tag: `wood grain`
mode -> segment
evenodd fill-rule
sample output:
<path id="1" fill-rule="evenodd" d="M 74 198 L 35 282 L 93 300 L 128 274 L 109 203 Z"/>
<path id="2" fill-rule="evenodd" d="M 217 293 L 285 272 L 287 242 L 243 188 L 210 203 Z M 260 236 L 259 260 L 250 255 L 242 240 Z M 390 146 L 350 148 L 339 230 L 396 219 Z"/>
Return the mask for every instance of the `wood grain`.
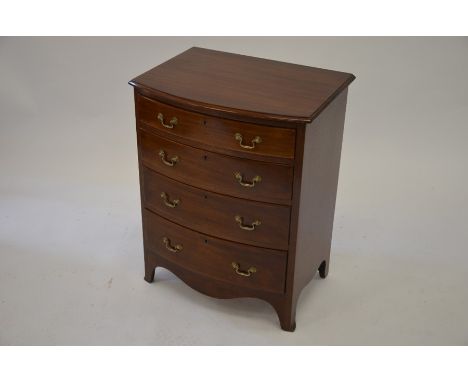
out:
<path id="1" fill-rule="evenodd" d="M 279 305 L 277 309 L 282 328 L 289 331 L 293 331 L 297 325 L 295 320 L 297 303 L 302 290 L 313 278 L 319 269 L 322 278 L 326 277 L 328 272 L 337 186 L 347 94 L 346 89 L 337 99 L 332 102 L 316 120 L 298 135 L 298 143 L 296 147 L 296 155 L 301 159 L 296 161 L 292 208 L 291 215 L 289 252 L 287 268 L 286 297 Z"/>
<path id="2" fill-rule="evenodd" d="M 229 197 L 180 183 L 157 173 L 143 166 L 142 173 L 144 179 L 143 196 L 143 202 L 146 207 L 167 219 L 199 232 L 229 240 L 252 245 L 269 248 L 287 250 L 289 241 L 289 230 L 290 208 L 286 206 L 258 202 Z M 235 220 L 236 215 L 241 216 L 247 225 L 258 219 L 262 223 L 252 231 L 243 230 Z M 164 192 L 172 203 L 174 199 L 179 201 L 174 208 L 168 207 L 160 194 Z"/>
<path id="3" fill-rule="evenodd" d="M 206 190 L 247 199 L 282 204 L 291 204 L 291 199 L 293 172 L 292 167 L 226 156 L 194 148 L 154 135 L 139 130 L 141 158 L 144 165 L 166 176 L 184 183 Z M 253 188 L 241 186 L 234 176 L 238 171 L 245 181 L 251 182 L 255 176 L 261 176 L 261 180 Z M 172 167 L 165 165 L 158 154 L 163 149 L 168 159 L 178 156 L 178 162 Z"/>
<path id="4" fill-rule="evenodd" d="M 323 277 L 328 272 L 337 189 L 343 132 L 347 99 L 347 91 L 344 91 L 305 131 L 304 158 L 303 163 L 301 193 L 299 204 L 299 211 L 297 227 L 297 244 L 295 250 L 295 257 L 296 261 L 295 268 L 294 287 L 297 294 L 313 278 L 322 262 L 326 263 Z"/>
<path id="5" fill-rule="evenodd" d="M 147 210 L 143 211 L 146 221 L 145 227 L 148 250 L 190 271 L 198 273 L 202 277 L 207 277 L 245 287 L 283 293 L 284 289 L 286 258 L 286 252 L 260 248 L 231 242 L 198 233 L 171 222 Z M 237 274 L 232 266 L 232 262 L 237 262 L 244 271 L 253 265 L 257 271 L 248 277 Z M 183 247 L 179 252 L 175 253 L 168 250 L 163 242 L 164 237 L 169 238 L 172 246 L 179 245 Z"/>
<path id="6" fill-rule="evenodd" d="M 182 143 L 224 154 L 233 155 L 240 157 L 273 162 L 291 164 L 294 158 L 295 134 L 295 129 L 275 128 L 267 126 L 240 122 L 186 111 L 137 95 L 136 102 L 137 113 L 141 128 L 150 132 L 156 132 L 171 139 L 175 139 Z M 251 145 L 251 140 L 258 136 L 263 140 L 252 149 L 242 148 L 235 138 L 235 133 L 241 133 L 243 137 L 243 144 Z M 164 127 L 157 118 L 159 112 L 169 121 L 173 117 L 177 117 L 177 124 L 171 129 Z"/>
<path id="7" fill-rule="evenodd" d="M 282 122 L 303 125 L 310 122 L 343 90 L 356 78 L 352 74 L 246 56 L 194 47 L 165 62 L 130 81 L 130 84 L 138 89 L 140 93 L 148 95 L 152 98 L 189 110 L 199 111 L 210 115 L 223 116 L 234 119 L 255 120 L 265 123 Z"/>

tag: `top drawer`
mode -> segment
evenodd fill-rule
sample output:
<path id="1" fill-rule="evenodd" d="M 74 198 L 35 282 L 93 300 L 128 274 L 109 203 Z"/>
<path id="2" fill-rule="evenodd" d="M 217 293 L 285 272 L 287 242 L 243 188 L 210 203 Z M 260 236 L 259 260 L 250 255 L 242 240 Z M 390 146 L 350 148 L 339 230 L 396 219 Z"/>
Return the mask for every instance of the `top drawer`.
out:
<path id="1" fill-rule="evenodd" d="M 140 127 L 149 131 L 156 129 L 173 137 L 185 144 L 195 143 L 211 150 L 227 154 L 259 160 L 283 163 L 291 163 L 294 157 L 295 139 L 295 130 L 293 129 L 264 126 L 213 117 L 183 110 L 147 98 L 137 94 L 135 99 L 137 117 Z"/>

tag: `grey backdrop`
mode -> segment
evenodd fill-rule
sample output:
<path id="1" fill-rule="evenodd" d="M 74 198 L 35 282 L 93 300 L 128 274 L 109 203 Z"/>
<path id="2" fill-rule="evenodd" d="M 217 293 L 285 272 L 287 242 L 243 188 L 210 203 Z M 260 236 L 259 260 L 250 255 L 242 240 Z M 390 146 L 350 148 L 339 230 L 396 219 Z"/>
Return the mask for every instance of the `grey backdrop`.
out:
<path id="1" fill-rule="evenodd" d="M 11 344 L 468 344 L 468 268 L 467 243 L 468 42 L 468 38 L 1 38 L 0 51 L 0 345 Z M 330 274 L 326 281 L 316 279 L 304 291 L 298 304 L 296 333 L 281 332 L 273 309 L 261 300 L 215 300 L 193 291 L 167 271 L 157 270 L 155 284 L 144 283 L 137 166 L 132 90 L 126 81 L 194 45 L 354 73 L 358 77 L 350 87 L 336 210 Z"/>

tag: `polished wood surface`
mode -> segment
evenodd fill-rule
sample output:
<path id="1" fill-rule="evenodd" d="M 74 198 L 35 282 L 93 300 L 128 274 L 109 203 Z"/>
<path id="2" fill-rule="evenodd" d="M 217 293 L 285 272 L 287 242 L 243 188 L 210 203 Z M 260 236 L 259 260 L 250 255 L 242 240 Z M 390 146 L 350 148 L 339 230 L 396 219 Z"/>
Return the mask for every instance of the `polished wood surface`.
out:
<path id="1" fill-rule="evenodd" d="M 169 260 L 165 257 L 159 256 L 153 252 L 146 251 L 147 257 L 145 257 L 145 280 L 150 283 L 154 281 L 155 267 L 162 267 L 168 269 L 184 282 L 190 287 L 208 296 L 223 299 L 229 299 L 243 297 L 255 298 L 260 299 L 270 304 L 275 310 L 278 316 L 282 318 L 283 312 L 283 303 L 285 296 L 283 293 L 278 293 L 265 290 L 246 287 L 239 285 L 234 285 L 223 280 L 214 279 L 210 277 L 202 276 L 198 273 L 181 266 L 176 263 Z"/>
<path id="2" fill-rule="evenodd" d="M 200 275 L 220 280 L 236 285 L 280 293 L 284 293 L 284 287 L 286 263 L 286 252 L 245 245 L 223 240 L 193 231 L 171 222 L 145 209 L 145 232 L 147 239 L 147 249 L 166 259 Z M 232 262 L 238 263 L 243 272 L 253 266 L 257 271 L 250 276 L 238 275 L 232 266 Z M 182 249 L 176 253 L 168 249 L 163 241 L 164 236 L 170 240 L 169 246 L 181 245 Z"/>
<path id="3" fill-rule="evenodd" d="M 303 124 L 311 122 L 334 98 L 356 78 L 352 74 L 240 55 L 194 47 L 165 62 L 130 81 L 130 84 L 151 97 L 185 109 L 201 111 L 207 114 L 238 118 L 297 123 Z"/>
<path id="4" fill-rule="evenodd" d="M 226 156 L 191 147 L 154 135 L 139 130 L 139 138 L 142 162 L 147 166 L 164 175 L 181 182 L 207 190 L 237 197 L 260 201 L 282 204 L 291 204 L 291 199 L 293 172 L 292 167 L 249 160 Z M 262 180 L 253 187 L 246 187 L 241 185 L 234 175 L 240 173 L 244 182 L 252 182 L 256 176 L 260 176 Z M 166 165 L 158 155 L 162 149 L 168 160 L 178 156 L 178 162 L 173 166 Z"/>
<path id="5" fill-rule="evenodd" d="M 229 240 L 252 245 L 269 248 L 287 250 L 289 241 L 289 230 L 290 210 L 289 206 L 264 203 L 230 197 L 192 187 L 173 180 L 159 174 L 143 166 L 142 172 L 143 176 L 143 202 L 145 206 L 159 215 L 179 224 L 197 231 Z M 258 219 L 261 223 L 252 231 L 241 229 L 234 216 L 241 216 L 247 226 Z M 161 196 L 163 192 L 169 200 L 169 207 Z M 174 200 L 179 201 L 173 208 Z"/>
<path id="6" fill-rule="evenodd" d="M 319 271 L 321 279 L 328 275 L 333 222 L 338 176 L 347 94 L 347 89 L 331 104 L 327 107 L 321 115 L 303 130 L 298 131 L 296 154 L 300 159 L 296 161 L 291 214 L 289 252 L 288 261 L 287 272 L 286 295 L 284 300 L 280 302 L 277 311 L 280 318 L 281 325 L 284 330 L 294 330 L 296 326 L 296 309 L 298 300 L 303 289 Z"/>
<path id="7" fill-rule="evenodd" d="M 207 295 L 219 298 L 254 297 L 267 301 L 276 310 L 282 330 L 294 331 L 296 327 L 296 307 L 301 291 L 318 274 L 325 279 L 329 269 L 333 222 L 348 86 L 354 75 L 195 48 L 193 48 L 129 82 L 134 85 L 145 265 L 145 281 L 153 282 L 155 267 L 166 267 L 191 287 Z M 236 132 L 245 137 L 244 145 L 259 135 L 263 141 L 250 150 L 241 147 L 235 137 Z"/>
<path id="8" fill-rule="evenodd" d="M 321 115 L 308 126 L 305 130 L 301 193 L 300 197 L 297 233 L 296 256 L 296 265 L 294 283 L 297 294 L 311 280 L 316 273 L 314 269 L 319 269 L 323 262 L 320 275 L 323 279 L 328 274 L 334 215 L 340 160 L 347 96 L 346 89 Z"/>
<path id="9" fill-rule="evenodd" d="M 180 142 L 219 153 L 259 160 L 291 164 L 294 158 L 295 136 L 295 129 L 273 128 L 262 125 L 257 125 L 208 116 L 199 113 L 189 112 L 137 95 L 136 100 L 136 112 L 141 123 L 140 127 L 150 132 L 157 132 Z M 255 145 L 253 149 L 242 148 L 239 141 L 235 137 L 237 133 L 242 133 L 243 138 L 242 145 L 252 145 L 251 141 L 259 136 L 262 142 Z M 156 118 L 160 112 L 167 121 L 163 123 L 170 128 L 166 127 Z M 178 122 L 173 127 L 166 122 L 176 117 Z"/>

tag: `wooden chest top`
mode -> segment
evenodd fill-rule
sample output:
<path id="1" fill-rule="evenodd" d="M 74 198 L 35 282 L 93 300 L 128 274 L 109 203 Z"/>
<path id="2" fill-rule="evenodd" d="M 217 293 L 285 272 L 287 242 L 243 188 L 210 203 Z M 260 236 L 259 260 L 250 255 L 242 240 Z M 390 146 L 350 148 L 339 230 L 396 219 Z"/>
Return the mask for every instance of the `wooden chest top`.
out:
<path id="1" fill-rule="evenodd" d="M 139 89 L 141 93 L 170 104 L 191 110 L 217 116 L 267 124 L 276 124 L 280 123 L 302 125 L 309 123 L 355 79 L 354 75 L 341 72 L 222 52 L 194 47 L 182 53 L 135 78 L 128 83 Z"/>

